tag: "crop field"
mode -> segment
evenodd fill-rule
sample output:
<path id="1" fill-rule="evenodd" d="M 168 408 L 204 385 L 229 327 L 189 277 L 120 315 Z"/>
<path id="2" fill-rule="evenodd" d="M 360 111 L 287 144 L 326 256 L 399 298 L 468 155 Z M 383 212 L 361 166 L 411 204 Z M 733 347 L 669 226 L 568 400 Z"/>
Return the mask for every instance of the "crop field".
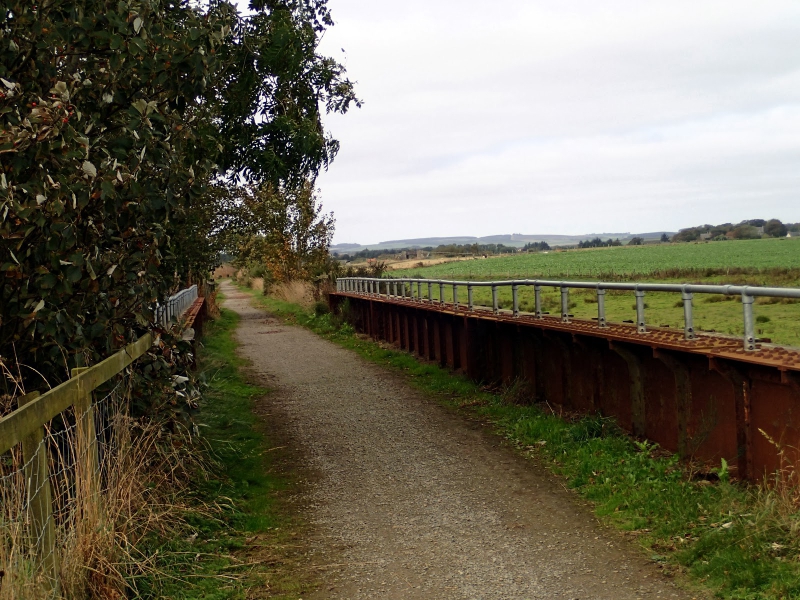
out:
<path id="1" fill-rule="evenodd" d="M 414 268 L 393 272 L 397 276 L 408 276 L 412 273 L 431 278 L 472 279 L 553 277 L 564 278 L 591 277 L 659 278 L 683 272 L 701 275 L 708 271 L 718 274 L 747 272 L 754 273 L 783 269 L 800 269 L 800 238 L 773 239 L 720 242 L 630 246 L 512 255 L 447 263 L 425 268 Z"/>
<path id="2" fill-rule="evenodd" d="M 764 240 L 610 248 L 511 256 L 450 263 L 431 267 L 392 271 L 392 277 L 416 277 L 467 280 L 522 278 L 645 280 L 649 281 L 739 283 L 758 285 L 799 286 L 800 280 L 800 239 Z M 775 342 L 800 347 L 800 302 L 761 298 L 756 303 L 757 335 Z M 743 331 L 742 306 L 736 297 L 697 294 L 694 300 L 695 329 L 740 336 Z M 683 329 L 683 312 L 680 295 L 665 293 L 648 293 L 646 297 L 646 321 L 649 326 L 666 326 Z M 621 322 L 635 319 L 635 298 L 632 292 L 609 291 L 606 296 L 606 313 L 609 321 Z M 570 312 L 578 319 L 590 319 L 597 316 L 596 293 L 592 290 L 572 290 L 570 297 Z M 553 314 L 560 313 L 560 293 L 546 288 L 543 292 L 543 309 Z M 534 297 L 533 288 L 520 288 L 520 310 L 533 312 Z M 475 288 L 474 300 L 477 305 L 491 306 L 491 293 L 488 288 Z M 510 288 L 500 288 L 500 308 L 510 309 L 512 305 Z M 452 292 L 446 287 L 445 300 L 452 300 Z M 461 290 L 459 300 L 466 302 L 466 290 Z M 438 286 L 434 286 L 434 298 L 438 298 Z"/>

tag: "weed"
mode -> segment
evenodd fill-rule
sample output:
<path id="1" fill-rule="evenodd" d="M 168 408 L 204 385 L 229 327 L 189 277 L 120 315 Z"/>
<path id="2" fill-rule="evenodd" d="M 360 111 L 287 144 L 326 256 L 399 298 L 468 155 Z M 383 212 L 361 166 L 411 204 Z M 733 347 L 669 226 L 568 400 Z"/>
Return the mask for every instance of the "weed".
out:
<path id="1" fill-rule="evenodd" d="M 314 303 L 313 309 L 316 316 L 321 316 L 330 313 L 330 308 L 327 302 L 322 301 L 318 301 Z"/>

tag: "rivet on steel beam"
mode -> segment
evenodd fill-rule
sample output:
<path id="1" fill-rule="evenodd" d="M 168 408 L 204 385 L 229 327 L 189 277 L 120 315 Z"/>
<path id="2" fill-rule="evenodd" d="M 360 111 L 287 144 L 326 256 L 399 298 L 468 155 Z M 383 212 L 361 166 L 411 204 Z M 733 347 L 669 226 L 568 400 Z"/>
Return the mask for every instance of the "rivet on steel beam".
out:
<path id="1" fill-rule="evenodd" d="M 518 290 L 518 285 L 512 285 L 513 310 L 513 317 L 519 317 L 519 313 Z"/>
<path id="2" fill-rule="evenodd" d="M 539 319 L 543 318 L 542 312 L 541 301 L 541 285 L 534 285 L 535 305 L 535 318 Z"/>
<path id="3" fill-rule="evenodd" d="M 492 299 L 493 313 L 497 314 L 499 313 L 498 298 L 498 288 L 495 284 L 491 286 L 492 295 Z"/>
<path id="4" fill-rule="evenodd" d="M 605 310 L 605 302 L 606 290 L 601 288 L 597 288 L 596 293 L 597 293 L 598 315 L 598 326 L 601 328 L 606 328 L 607 324 Z"/>
<path id="5" fill-rule="evenodd" d="M 645 292 L 641 290 L 636 290 L 635 293 L 636 301 L 637 323 L 637 333 L 646 333 L 645 314 L 644 302 Z"/>
<path id="6" fill-rule="evenodd" d="M 685 291 L 682 291 L 681 295 L 682 299 L 684 314 L 684 338 L 687 340 L 695 340 L 695 331 L 693 325 L 693 294 Z"/>
<path id="7" fill-rule="evenodd" d="M 755 298 L 745 292 L 742 292 L 742 300 L 744 323 L 744 351 L 756 351 L 755 336 L 755 325 L 753 307 Z"/>
<path id="8" fill-rule="evenodd" d="M 560 290 L 561 292 L 561 321 L 565 323 L 570 322 L 569 313 L 569 287 L 565 286 L 561 286 Z"/>

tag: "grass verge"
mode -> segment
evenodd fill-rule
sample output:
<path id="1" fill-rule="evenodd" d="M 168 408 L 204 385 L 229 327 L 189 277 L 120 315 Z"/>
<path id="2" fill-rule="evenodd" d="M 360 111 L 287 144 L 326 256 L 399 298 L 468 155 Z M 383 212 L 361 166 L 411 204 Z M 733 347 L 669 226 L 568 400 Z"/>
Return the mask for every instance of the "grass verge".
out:
<path id="1" fill-rule="evenodd" d="M 199 357 L 199 369 L 208 386 L 200 407 L 198 425 L 207 446 L 198 450 L 209 454 L 212 465 L 206 474 L 193 481 L 188 511 L 184 514 L 185 530 L 173 539 L 153 539 L 148 543 L 156 548 L 160 559 L 158 574 L 137 585 L 142 596 L 191 600 L 248 600 L 260 598 L 296 598 L 314 588 L 312 582 L 292 566 L 299 553 L 295 539 L 303 527 L 281 497 L 291 484 L 291 477 L 281 466 L 280 448 L 276 448 L 269 430 L 254 412 L 256 399 L 265 395 L 269 390 L 249 384 L 243 373 L 247 363 L 236 356 L 233 335 L 239 319 L 235 313 L 223 309 L 219 318 L 208 323 Z"/>
<path id="2" fill-rule="evenodd" d="M 578 495 L 592 503 L 598 517 L 636 538 L 651 558 L 668 572 L 685 571 L 699 588 L 710 590 L 719 598 L 742 600 L 800 598 L 800 516 L 797 490 L 793 474 L 785 474 L 771 486 L 751 486 L 731 481 L 724 463 L 717 469 L 715 481 L 693 479 L 677 458 L 662 451 L 656 445 L 631 439 L 616 427 L 613 420 L 598 416 L 567 418 L 553 414 L 546 406 L 525 404 L 525 389 L 519 386 L 492 392 L 437 366 L 419 361 L 415 356 L 363 338 L 337 316 L 311 310 L 250 291 L 255 299 L 275 316 L 307 328 L 377 364 L 402 374 L 412 386 L 436 398 L 439 402 L 458 411 L 485 419 L 517 448 L 560 477 Z"/>

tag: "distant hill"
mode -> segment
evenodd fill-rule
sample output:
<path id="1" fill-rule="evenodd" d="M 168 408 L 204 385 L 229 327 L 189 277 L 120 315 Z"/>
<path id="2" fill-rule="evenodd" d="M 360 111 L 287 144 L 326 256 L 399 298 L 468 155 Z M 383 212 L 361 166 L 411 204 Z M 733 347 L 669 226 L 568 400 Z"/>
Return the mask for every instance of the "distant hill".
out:
<path id="1" fill-rule="evenodd" d="M 659 240 L 664 233 L 671 237 L 675 232 L 659 232 L 635 233 L 626 232 L 618 233 L 594 233 L 578 235 L 538 234 L 505 234 L 480 237 L 467 236 L 418 238 L 383 241 L 377 244 L 365 245 L 354 243 L 346 243 L 331 245 L 331 251 L 341 253 L 356 252 L 367 249 L 374 250 L 433 247 L 452 244 L 501 244 L 514 247 L 522 247 L 527 243 L 544 241 L 553 246 L 563 246 L 574 245 L 581 241 L 593 239 L 599 237 L 603 239 L 618 239 L 624 243 L 634 237 L 640 237 L 646 240 Z"/>

